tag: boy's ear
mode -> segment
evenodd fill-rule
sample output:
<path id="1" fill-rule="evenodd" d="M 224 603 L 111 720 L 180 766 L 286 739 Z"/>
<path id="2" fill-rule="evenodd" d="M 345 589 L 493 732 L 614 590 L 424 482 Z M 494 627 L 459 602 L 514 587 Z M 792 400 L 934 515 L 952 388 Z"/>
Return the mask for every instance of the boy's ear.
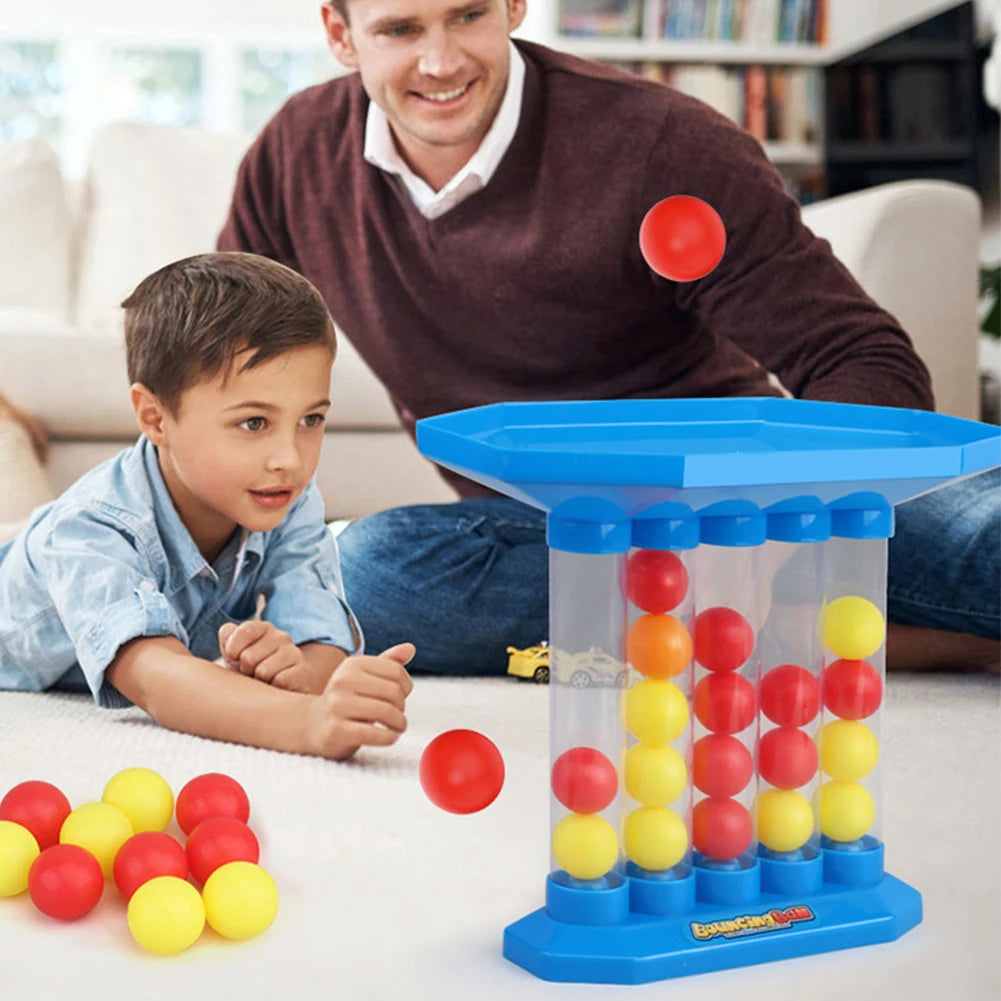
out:
<path id="1" fill-rule="evenodd" d="M 343 65 L 352 69 L 358 69 L 358 58 L 352 42 L 349 25 L 331 3 L 323 3 L 321 7 L 321 15 L 323 20 L 328 46 L 335 57 Z"/>
<path id="2" fill-rule="evenodd" d="M 137 382 L 130 387 L 130 395 L 131 401 L 139 429 L 154 446 L 163 444 L 166 439 L 164 421 L 166 410 L 156 394 L 147 388 L 144 384 Z"/>

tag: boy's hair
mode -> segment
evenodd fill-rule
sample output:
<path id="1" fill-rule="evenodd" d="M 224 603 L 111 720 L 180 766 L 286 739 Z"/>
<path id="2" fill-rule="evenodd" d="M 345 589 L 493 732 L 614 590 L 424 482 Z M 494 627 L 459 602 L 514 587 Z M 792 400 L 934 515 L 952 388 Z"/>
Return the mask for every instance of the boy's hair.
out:
<path id="1" fill-rule="evenodd" d="M 344 21 L 350 28 L 350 23 L 348 13 L 348 4 L 347 0 L 329 0 L 330 5 L 335 9 Z"/>
<path id="2" fill-rule="evenodd" d="M 140 382 L 153 392 L 170 412 L 176 413 L 182 392 L 197 382 L 229 370 L 238 352 L 253 352 L 241 368 L 250 368 L 295 348 L 321 343 L 336 351 L 336 339 L 332 320 L 319 291 L 304 277 L 287 267 L 264 257 L 246 253 L 222 252 L 198 255 L 173 262 L 146 277 L 123 303 L 128 376 L 130 383 Z"/>

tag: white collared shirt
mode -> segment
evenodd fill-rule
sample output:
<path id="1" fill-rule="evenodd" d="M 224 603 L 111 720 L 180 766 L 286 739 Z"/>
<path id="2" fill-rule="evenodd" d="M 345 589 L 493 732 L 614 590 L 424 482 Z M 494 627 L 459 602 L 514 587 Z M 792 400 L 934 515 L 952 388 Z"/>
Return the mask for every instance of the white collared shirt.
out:
<path id="1" fill-rule="evenodd" d="M 495 171 L 515 134 L 520 116 L 525 74 L 524 60 L 510 40 L 510 68 L 504 98 L 491 126 L 473 155 L 442 189 L 436 192 L 411 170 L 397 149 L 386 114 L 371 100 L 369 104 L 364 145 L 364 157 L 367 162 L 390 174 L 396 174 L 401 178 L 419 211 L 428 219 L 435 219 L 487 184 Z"/>

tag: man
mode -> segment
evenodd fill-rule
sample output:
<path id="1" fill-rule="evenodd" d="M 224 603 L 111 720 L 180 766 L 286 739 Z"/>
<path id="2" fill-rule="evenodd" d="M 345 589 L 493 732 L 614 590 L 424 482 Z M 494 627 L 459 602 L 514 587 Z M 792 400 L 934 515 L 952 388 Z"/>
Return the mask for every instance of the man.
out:
<path id="1" fill-rule="evenodd" d="M 754 140 L 705 106 L 664 87 L 508 37 L 524 18 L 526 0 L 339 0 L 321 7 L 327 38 L 337 59 L 359 72 L 295 95 L 265 128 L 241 165 L 231 210 L 218 247 L 264 253 L 300 270 L 320 288 L 336 321 L 387 387 L 407 429 L 426 415 L 502 400 L 758 395 L 787 393 L 806 398 L 931 409 L 929 376 L 896 322 L 871 302 L 823 244 L 802 226 L 797 207 Z M 464 499 L 455 504 L 402 508 L 361 520 L 340 536 L 345 589 L 374 647 L 391 646 L 404 631 L 418 647 L 415 668 L 450 673 L 501 673 L 507 645 L 528 646 L 547 634 L 547 554 L 542 513 L 446 473 Z M 949 489 L 898 510 L 898 536 L 891 545 L 890 616 L 898 625 L 892 641 L 928 651 L 929 627 L 938 628 L 936 663 L 999 659 L 997 472 Z M 683 286 L 655 276 L 640 256 L 636 234 L 646 209 L 670 194 L 694 194 L 717 209 L 727 229 L 727 253 L 711 275 Z M 907 646 L 891 646 L 891 656 L 908 663 Z"/>

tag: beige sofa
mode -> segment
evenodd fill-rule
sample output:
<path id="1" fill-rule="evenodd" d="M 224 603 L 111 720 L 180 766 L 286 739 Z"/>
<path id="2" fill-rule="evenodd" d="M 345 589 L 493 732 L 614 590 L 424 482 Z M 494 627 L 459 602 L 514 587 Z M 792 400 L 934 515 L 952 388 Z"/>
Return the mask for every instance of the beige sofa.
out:
<path id="1" fill-rule="evenodd" d="M 212 248 L 228 206 L 235 169 L 249 140 L 246 136 L 133 124 L 111 124 L 94 135 L 85 182 L 67 185 L 54 152 L 37 139 L 0 146 L 0 389 L 43 419 L 52 434 L 51 479 L 57 491 L 135 437 L 134 423 L 128 403 L 118 304 L 143 276 L 169 260 Z M 807 224 L 826 239 L 871 295 L 899 318 L 931 370 L 940 411 L 978 418 L 977 245 L 980 206 L 970 190 L 937 182 L 907 182 L 833 199 L 804 209 Z M 352 517 L 400 504 L 452 499 L 452 493 L 400 429 L 386 394 L 344 338 L 331 386 L 333 402 L 319 480 L 329 518 Z"/>

